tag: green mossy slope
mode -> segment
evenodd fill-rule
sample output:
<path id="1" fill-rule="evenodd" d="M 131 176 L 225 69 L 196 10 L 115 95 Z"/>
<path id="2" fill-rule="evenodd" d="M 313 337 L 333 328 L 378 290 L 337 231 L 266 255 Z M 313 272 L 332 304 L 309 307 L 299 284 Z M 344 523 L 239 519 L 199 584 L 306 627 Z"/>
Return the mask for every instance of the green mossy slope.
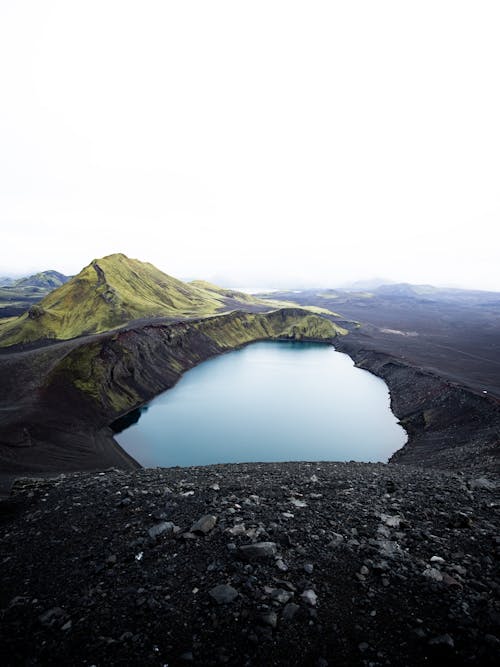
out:
<path id="1" fill-rule="evenodd" d="M 104 332 L 136 319 L 160 316 L 178 318 L 187 318 L 211 315 L 234 306 L 237 295 L 232 296 L 230 306 L 223 290 L 206 290 L 195 285 L 187 284 L 162 272 L 152 265 L 128 258 L 122 254 L 115 254 L 93 261 L 76 276 L 51 293 L 21 316 L 2 327 L 0 335 L 0 347 L 44 339 L 68 339 L 85 334 Z"/>
<path id="2" fill-rule="evenodd" d="M 185 283 L 162 272 L 151 264 L 128 258 L 122 254 L 114 254 L 92 262 L 78 274 L 33 305 L 22 315 L 6 322 L 0 328 L 0 347 L 29 343 L 41 340 L 65 340 L 85 335 L 113 330 L 133 321 L 160 317 L 182 320 L 204 317 L 240 309 L 264 312 L 279 308 L 296 308 L 294 303 L 259 298 L 233 290 L 221 288 L 204 281 Z M 332 316 L 338 316 L 329 310 L 305 306 L 304 309 Z M 291 338 L 302 333 L 300 327 L 289 332 Z"/>
<path id="3" fill-rule="evenodd" d="M 257 298 L 249 294 L 235 290 L 223 288 L 203 280 L 194 280 L 189 283 L 189 285 L 205 291 L 211 294 L 217 298 L 223 297 L 229 299 L 236 299 L 242 303 L 247 303 L 256 305 L 260 305 L 262 302 Z"/>

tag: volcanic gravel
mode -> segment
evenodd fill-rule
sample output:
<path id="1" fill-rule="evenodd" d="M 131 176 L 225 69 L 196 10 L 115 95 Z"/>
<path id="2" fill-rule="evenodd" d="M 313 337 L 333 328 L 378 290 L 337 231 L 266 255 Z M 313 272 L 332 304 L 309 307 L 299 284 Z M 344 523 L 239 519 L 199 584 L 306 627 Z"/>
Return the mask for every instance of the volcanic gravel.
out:
<path id="1" fill-rule="evenodd" d="M 397 465 L 345 463 L 277 463 L 79 473 L 48 480 L 18 480 L 10 499 L 0 504 L 1 589 L 0 594 L 0 657 L 3 665 L 313 665 L 487 665 L 500 664 L 500 620 L 498 559 L 500 552 L 497 484 L 491 473 L 484 477 Z"/>

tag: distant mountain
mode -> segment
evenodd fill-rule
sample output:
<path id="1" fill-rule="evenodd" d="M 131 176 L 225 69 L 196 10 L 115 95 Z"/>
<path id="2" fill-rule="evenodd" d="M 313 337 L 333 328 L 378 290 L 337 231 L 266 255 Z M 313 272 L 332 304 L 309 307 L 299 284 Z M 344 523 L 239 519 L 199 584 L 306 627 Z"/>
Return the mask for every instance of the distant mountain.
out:
<path id="1" fill-rule="evenodd" d="M 49 270 L 11 281 L 11 285 L 18 287 L 39 287 L 52 290 L 66 283 L 70 278 L 70 277 L 53 270 Z"/>
<path id="2" fill-rule="evenodd" d="M 375 296 L 386 299 L 401 299 L 442 302 L 459 303 L 464 305 L 468 303 L 483 304 L 500 303 L 500 292 L 444 287 L 440 287 L 424 284 L 416 285 L 405 283 L 399 284 L 384 285 L 372 291 Z"/>
<path id="3" fill-rule="evenodd" d="M 371 279 L 361 280 L 356 281 L 344 284 L 338 289 L 353 291 L 359 291 L 374 290 L 382 286 L 391 286 L 394 282 L 387 279 L 375 277 Z"/>
<path id="4" fill-rule="evenodd" d="M 385 284 L 380 286 L 373 290 L 378 295 L 409 297 L 433 296 L 437 293 L 444 291 L 431 285 L 417 285 L 406 283 L 396 283 L 392 284 Z"/>
<path id="5" fill-rule="evenodd" d="M 93 261 L 78 274 L 52 292 L 21 316 L 0 325 L 0 342 L 2 346 L 50 338 L 57 339 L 69 339 L 83 334 L 96 333 L 112 329 L 133 320 L 160 316 L 178 318 L 206 316 L 258 301 L 252 297 L 200 282 L 188 284 L 169 276 L 150 264 L 131 259 L 122 254 L 114 254 Z"/>
<path id="6" fill-rule="evenodd" d="M 21 315 L 33 305 L 40 301 L 54 289 L 59 287 L 70 279 L 68 277 L 56 271 L 51 270 L 16 279 L 12 278 L 0 279 L 0 324 L 3 318 L 9 318 Z"/>

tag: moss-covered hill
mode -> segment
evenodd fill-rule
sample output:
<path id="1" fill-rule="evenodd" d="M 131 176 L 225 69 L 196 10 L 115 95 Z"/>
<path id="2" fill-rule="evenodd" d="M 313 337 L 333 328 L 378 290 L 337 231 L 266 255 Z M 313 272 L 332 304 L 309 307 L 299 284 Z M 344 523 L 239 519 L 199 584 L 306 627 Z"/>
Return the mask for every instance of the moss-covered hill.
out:
<path id="1" fill-rule="evenodd" d="M 53 290 L 59 287 L 69 280 L 69 277 L 62 274 L 56 271 L 49 270 L 15 280 L 11 279 L 4 280 L 0 279 L 0 324 L 5 324 L 5 318 L 10 317 L 20 316 L 33 305 L 39 302 L 48 294 Z"/>
<path id="2" fill-rule="evenodd" d="M 236 299 L 239 301 L 253 304 L 260 303 L 258 299 L 251 295 L 236 290 L 226 289 L 204 280 L 193 280 L 188 284 L 192 286 L 203 290 L 218 298 L 222 297 L 230 299 Z"/>
<path id="3" fill-rule="evenodd" d="M 201 284 L 187 284 L 162 272 L 152 265 L 131 259 L 122 254 L 114 254 L 92 262 L 77 275 L 47 296 L 21 316 L 0 326 L 0 347 L 46 339 L 67 339 L 90 333 L 97 333 L 112 329 L 133 320 L 151 317 L 173 317 L 178 319 L 211 315 L 243 305 L 258 304 L 258 300 L 247 295 L 221 289 L 211 286 L 207 289 Z M 267 308 L 273 308 L 275 304 L 269 304 Z"/>
<path id="4" fill-rule="evenodd" d="M 51 270 L 47 270 L 16 280 L 11 284 L 16 287 L 37 287 L 52 290 L 59 287 L 67 282 L 71 278 L 57 271 Z"/>

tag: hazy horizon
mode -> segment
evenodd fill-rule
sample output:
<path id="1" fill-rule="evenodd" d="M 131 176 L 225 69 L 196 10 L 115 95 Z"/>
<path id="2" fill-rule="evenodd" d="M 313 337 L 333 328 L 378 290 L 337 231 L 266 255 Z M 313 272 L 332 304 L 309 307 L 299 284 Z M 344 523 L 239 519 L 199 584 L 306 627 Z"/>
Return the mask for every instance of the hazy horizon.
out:
<path id="1" fill-rule="evenodd" d="M 368 277 L 357 280 L 333 284 L 309 282 L 297 283 L 276 280 L 274 283 L 256 280 L 253 285 L 241 283 L 219 274 L 208 278 L 203 276 L 197 275 L 193 276 L 172 276 L 186 282 L 197 280 L 205 280 L 224 288 L 239 290 L 249 293 L 264 293 L 268 291 L 303 289 L 325 288 L 340 289 L 356 289 L 360 291 L 373 289 L 382 285 L 393 285 L 402 284 L 406 282 L 378 277 Z M 7 273 L 0 271 L 0 278 L 19 279 L 42 271 L 59 270 L 53 267 L 48 269 L 36 269 L 26 272 Z M 482 289 L 447 283 L 440 283 L 421 282 L 408 284 L 431 286 L 446 289 Z M 71 276 L 76 275 L 79 271 L 64 275 Z M 483 290 L 499 292 L 500 289 Z M 169 272 L 161 269 L 167 274 Z"/>
<path id="2" fill-rule="evenodd" d="M 500 91 L 498 81 L 500 58 L 500 5 L 496 2 L 428 1 L 412 4 L 392 0 L 352 3 L 259 1 L 247 4 L 222 1 L 189 3 L 90 1 L 83 3 L 24 0 L 0 5 L 0 81 L 3 99 L 0 108 L 0 221 L 4 236 L 0 275 L 25 275 L 48 268 L 75 275 L 93 259 L 117 252 L 151 263 L 174 277 L 205 279 L 225 286 L 278 287 L 339 286 L 380 275 L 391 281 L 500 291 Z"/>

